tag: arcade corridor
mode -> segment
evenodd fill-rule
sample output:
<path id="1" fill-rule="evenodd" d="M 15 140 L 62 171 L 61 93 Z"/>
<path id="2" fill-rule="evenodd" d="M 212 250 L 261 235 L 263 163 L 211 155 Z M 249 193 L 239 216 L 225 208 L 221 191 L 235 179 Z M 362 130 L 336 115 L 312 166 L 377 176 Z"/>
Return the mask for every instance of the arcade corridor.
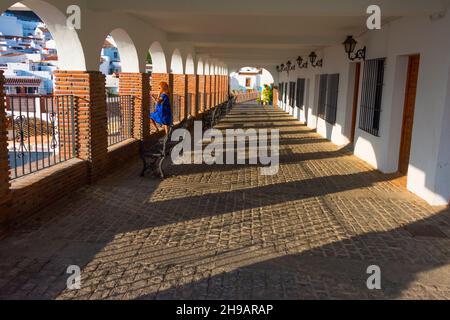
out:
<path id="1" fill-rule="evenodd" d="M 394 177 L 379 173 L 354 156 L 350 150 L 340 149 L 282 111 L 249 103 L 239 105 L 219 124 L 219 128 L 230 128 L 242 125 L 256 128 L 269 126 L 280 130 L 280 172 L 273 176 L 260 176 L 256 166 L 229 166 L 187 165 L 172 167 L 169 178 L 163 181 L 151 177 L 139 178 L 140 163 L 138 159 L 96 183 L 84 187 L 14 225 L 10 235 L 0 242 L 0 298 L 79 299 L 213 299 L 268 298 L 272 299 L 325 298 L 450 298 L 450 209 L 431 207 L 396 183 Z M 68 265 L 80 265 L 82 290 L 66 291 L 67 269 Z M 366 288 L 367 268 L 371 265 L 381 266 L 382 289 L 370 291 Z"/>

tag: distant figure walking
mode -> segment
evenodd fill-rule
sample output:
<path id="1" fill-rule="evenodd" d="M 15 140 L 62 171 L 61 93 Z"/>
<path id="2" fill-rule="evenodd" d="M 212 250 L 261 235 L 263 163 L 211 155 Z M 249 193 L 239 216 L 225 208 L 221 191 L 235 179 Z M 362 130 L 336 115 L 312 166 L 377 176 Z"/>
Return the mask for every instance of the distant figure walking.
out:
<path id="1" fill-rule="evenodd" d="M 158 132 L 158 124 L 163 126 L 163 127 L 167 136 L 169 130 L 169 126 L 171 126 L 173 121 L 169 95 L 170 95 L 169 86 L 167 82 L 161 82 L 159 85 L 160 92 L 159 97 L 152 96 L 156 103 L 155 111 L 150 114 L 151 124 L 155 127 Z"/>

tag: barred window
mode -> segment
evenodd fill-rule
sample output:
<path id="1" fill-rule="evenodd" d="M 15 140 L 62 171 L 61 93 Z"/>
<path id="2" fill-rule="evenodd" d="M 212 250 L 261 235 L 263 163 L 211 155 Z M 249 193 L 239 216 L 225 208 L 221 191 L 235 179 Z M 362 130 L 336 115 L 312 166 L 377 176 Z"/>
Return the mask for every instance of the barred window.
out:
<path id="1" fill-rule="evenodd" d="M 301 78 L 297 79 L 297 86 L 296 99 L 297 103 L 296 106 L 301 109 L 305 108 L 304 107 L 305 86 L 305 80 L 304 78 Z"/>
<path id="2" fill-rule="evenodd" d="M 320 75 L 319 89 L 318 106 L 318 115 L 320 118 L 324 118 L 325 114 L 326 104 L 326 97 L 327 75 L 325 74 L 321 74 L 323 75 Z"/>
<path id="3" fill-rule="evenodd" d="M 293 107 L 295 104 L 295 87 L 296 83 L 294 82 L 290 82 L 289 95 L 289 105 Z"/>
<path id="4" fill-rule="evenodd" d="M 359 124 L 359 128 L 375 136 L 379 136 L 381 106 L 384 76 L 385 58 L 366 60 L 364 67 L 363 79 L 361 95 L 360 115 Z"/>
<path id="5" fill-rule="evenodd" d="M 287 104 L 288 88 L 288 83 L 284 83 L 284 102 L 285 106 Z"/>
<path id="6" fill-rule="evenodd" d="M 336 122 L 337 107 L 339 87 L 339 74 L 332 74 L 328 75 L 327 82 L 327 99 L 325 117 L 326 121 L 331 124 L 335 124 Z"/>
<path id="7" fill-rule="evenodd" d="M 283 98 L 283 93 L 284 85 L 281 81 L 281 83 L 279 83 L 279 100 L 282 100 Z"/>
<path id="8" fill-rule="evenodd" d="M 319 91 L 318 112 L 318 116 L 326 121 L 331 124 L 335 124 L 336 122 L 337 107 L 339 86 L 339 74 L 325 74 L 321 75 L 320 74 Z"/>

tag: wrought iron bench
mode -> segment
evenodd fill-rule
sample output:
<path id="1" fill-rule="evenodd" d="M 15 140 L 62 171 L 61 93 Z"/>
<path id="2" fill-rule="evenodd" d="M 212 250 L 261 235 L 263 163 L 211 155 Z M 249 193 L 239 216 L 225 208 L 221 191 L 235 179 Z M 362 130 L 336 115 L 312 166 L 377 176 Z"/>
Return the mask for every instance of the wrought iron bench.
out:
<path id="1" fill-rule="evenodd" d="M 146 173 L 151 171 L 153 175 L 158 176 L 162 179 L 164 179 L 166 170 L 170 166 L 171 162 L 171 152 L 174 146 L 180 142 L 178 141 L 172 141 L 172 134 L 176 128 L 181 128 L 188 129 L 191 125 L 192 121 L 192 117 L 190 116 L 184 120 L 176 127 L 170 125 L 168 134 L 163 137 L 159 139 L 157 143 L 152 145 L 149 149 L 145 147 L 145 143 L 141 141 L 140 146 L 140 156 L 143 162 L 143 168 L 140 175 L 142 177 L 144 177 Z"/>
<path id="2" fill-rule="evenodd" d="M 232 105 L 232 102 L 230 105 L 229 101 L 228 101 L 219 105 L 213 109 L 210 109 L 204 116 L 202 120 L 203 120 L 203 130 L 205 131 L 215 126 L 231 109 Z"/>

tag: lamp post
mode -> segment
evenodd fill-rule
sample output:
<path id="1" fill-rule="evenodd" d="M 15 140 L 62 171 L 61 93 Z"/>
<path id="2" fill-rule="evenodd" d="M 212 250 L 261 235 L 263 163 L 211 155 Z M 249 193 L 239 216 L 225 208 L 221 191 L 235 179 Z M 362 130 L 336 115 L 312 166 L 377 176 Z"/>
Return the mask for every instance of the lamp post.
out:
<path id="1" fill-rule="evenodd" d="M 357 59 L 361 60 L 365 60 L 366 53 L 366 49 L 365 45 L 362 49 L 357 50 L 354 54 L 354 52 L 356 48 L 357 41 L 352 37 L 354 36 L 347 36 L 346 40 L 343 43 L 346 54 L 347 53 L 349 60 L 353 61 Z"/>

